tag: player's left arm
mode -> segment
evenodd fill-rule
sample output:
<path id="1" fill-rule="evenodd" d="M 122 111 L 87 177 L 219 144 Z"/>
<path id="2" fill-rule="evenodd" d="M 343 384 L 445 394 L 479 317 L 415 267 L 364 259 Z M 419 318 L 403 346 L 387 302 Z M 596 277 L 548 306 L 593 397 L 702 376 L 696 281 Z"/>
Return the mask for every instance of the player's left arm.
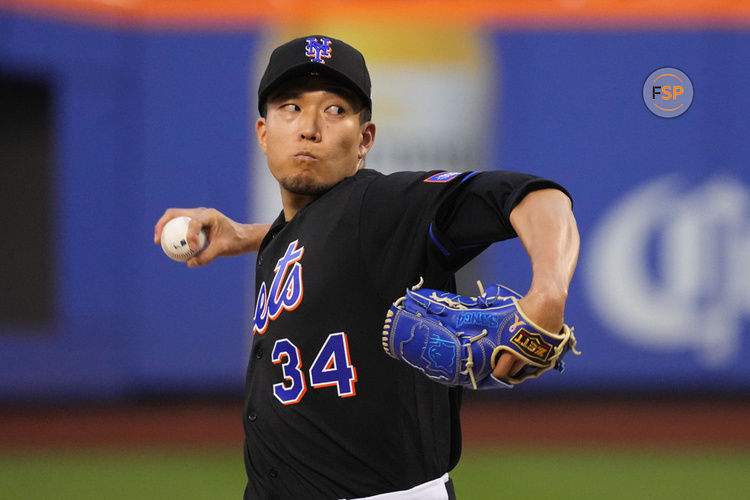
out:
<path id="1" fill-rule="evenodd" d="M 562 328 L 564 320 L 564 311 L 568 293 L 568 288 L 575 270 L 579 254 L 580 238 L 572 208 L 572 202 L 566 194 L 556 189 L 540 189 L 529 193 L 514 207 L 510 214 L 510 221 L 530 258 L 532 270 L 532 281 L 528 292 L 519 302 L 520 307 L 530 319 L 546 330 L 556 332 Z M 499 378 L 515 373 L 523 366 L 523 362 L 508 353 L 503 353 L 492 373 Z"/>

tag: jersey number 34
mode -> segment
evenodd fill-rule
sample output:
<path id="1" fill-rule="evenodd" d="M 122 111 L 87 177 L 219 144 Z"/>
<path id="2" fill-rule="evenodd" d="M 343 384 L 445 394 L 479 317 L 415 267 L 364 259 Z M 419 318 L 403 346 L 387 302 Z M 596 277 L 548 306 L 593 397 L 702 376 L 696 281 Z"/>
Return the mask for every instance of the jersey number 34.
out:
<path id="1" fill-rule="evenodd" d="M 355 384 L 357 380 L 356 368 L 352 365 L 349 353 L 348 339 L 344 332 L 330 334 L 319 351 L 309 370 L 309 376 L 310 384 L 313 388 L 336 387 L 339 397 L 350 397 L 356 395 Z M 272 353 L 272 363 L 277 364 L 281 363 L 284 381 L 273 385 L 273 391 L 276 398 L 284 405 L 295 404 L 301 401 L 307 390 L 307 382 L 302 367 L 302 362 L 299 349 L 289 339 L 283 338 L 275 342 Z"/>

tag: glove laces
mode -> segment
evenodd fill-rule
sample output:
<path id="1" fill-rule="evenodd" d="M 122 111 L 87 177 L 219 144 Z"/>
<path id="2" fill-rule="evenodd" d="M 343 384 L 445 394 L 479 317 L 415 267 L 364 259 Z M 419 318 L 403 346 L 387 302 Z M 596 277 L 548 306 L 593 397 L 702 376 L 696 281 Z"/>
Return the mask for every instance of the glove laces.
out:
<path id="1" fill-rule="evenodd" d="M 471 344 L 480 339 L 488 334 L 488 330 L 483 329 L 481 333 L 474 337 L 469 339 L 469 344 L 466 345 L 467 351 L 468 352 L 466 365 L 466 369 L 460 373 L 464 374 L 468 374 L 470 378 L 472 385 L 475 390 L 477 389 L 477 385 L 473 369 L 474 365 L 473 356 L 473 352 L 471 348 Z M 465 336 L 462 331 L 458 336 Z"/>

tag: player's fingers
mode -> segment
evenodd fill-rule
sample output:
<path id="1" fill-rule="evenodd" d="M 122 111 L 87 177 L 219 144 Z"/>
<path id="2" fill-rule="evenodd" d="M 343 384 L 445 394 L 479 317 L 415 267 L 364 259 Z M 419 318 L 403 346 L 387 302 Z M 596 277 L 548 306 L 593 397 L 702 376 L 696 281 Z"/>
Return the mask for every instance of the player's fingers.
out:
<path id="1" fill-rule="evenodd" d="M 518 374 L 524 367 L 526 364 L 524 360 L 516 358 L 511 369 L 510 374 L 514 376 Z"/>
<path id="2" fill-rule="evenodd" d="M 222 232 L 222 230 L 226 225 L 228 219 L 224 214 L 217 210 L 212 208 L 202 208 L 195 209 L 195 212 L 191 216 L 191 228 L 194 221 L 198 221 L 198 226 L 194 227 L 201 227 L 206 231 L 208 238 L 209 243 Z"/>
<path id="3" fill-rule="evenodd" d="M 514 361 L 513 356 L 506 352 L 503 352 L 497 360 L 496 366 L 493 370 L 493 375 L 498 378 L 503 378 L 507 376 L 510 372 Z"/>
<path id="4" fill-rule="evenodd" d="M 525 364 L 523 360 L 515 356 L 508 352 L 503 352 L 498 359 L 495 367 L 493 370 L 493 375 L 498 378 L 503 378 L 514 375 L 523 368 Z"/>
<path id="5" fill-rule="evenodd" d="M 175 208 L 168 208 L 164 213 L 157 222 L 154 228 L 154 244 L 160 244 L 161 240 L 161 234 L 163 229 L 167 222 L 174 218 L 185 215 L 189 215 L 191 209 Z"/>
<path id="6" fill-rule="evenodd" d="M 201 252 L 187 261 L 185 262 L 189 268 L 194 268 L 206 265 L 213 261 L 218 256 L 218 252 L 209 245 Z"/>
<path id="7" fill-rule="evenodd" d="M 198 234 L 200 227 L 196 230 L 191 231 L 193 219 L 201 222 L 200 226 L 205 226 L 209 225 L 204 219 L 206 218 L 205 214 L 211 211 L 203 207 L 195 208 L 168 208 L 157 222 L 154 228 L 154 244 L 160 244 L 161 240 L 161 234 L 164 227 L 171 219 L 182 216 L 187 216 L 191 218 L 191 223 L 188 229 L 188 242 L 191 249 L 198 247 Z M 191 239 L 191 233 L 195 239 Z"/>
<path id="8" fill-rule="evenodd" d="M 160 244 L 161 236 L 162 231 L 164 226 L 170 219 L 174 217 L 172 214 L 173 209 L 167 209 L 164 213 L 159 219 L 155 225 L 154 230 L 154 244 Z"/>
<path id="9" fill-rule="evenodd" d="M 186 234 L 188 245 L 191 250 L 197 250 L 202 248 L 200 234 L 203 229 L 203 225 L 201 221 L 197 218 L 192 218 L 188 224 L 187 234 Z M 209 231 L 205 231 L 206 236 Z"/>

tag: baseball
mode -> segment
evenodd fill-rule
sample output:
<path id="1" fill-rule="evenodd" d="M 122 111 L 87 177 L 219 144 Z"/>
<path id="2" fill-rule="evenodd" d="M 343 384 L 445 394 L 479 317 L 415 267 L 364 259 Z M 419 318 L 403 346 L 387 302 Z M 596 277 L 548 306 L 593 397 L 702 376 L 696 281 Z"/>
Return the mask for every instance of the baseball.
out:
<path id="1" fill-rule="evenodd" d="M 164 252 L 168 257 L 176 261 L 184 262 L 197 254 L 205 247 L 207 239 L 205 231 L 201 230 L 199 234 L 199 238 L 200 248 L 196 250 L 191 250 L 188 245 L 187 240 L 187 235 L 188 225 L 191 218 L 186 216 L 181 216 L 170 220 L 164 227 L 161 234 L 161 245 Z"/>

